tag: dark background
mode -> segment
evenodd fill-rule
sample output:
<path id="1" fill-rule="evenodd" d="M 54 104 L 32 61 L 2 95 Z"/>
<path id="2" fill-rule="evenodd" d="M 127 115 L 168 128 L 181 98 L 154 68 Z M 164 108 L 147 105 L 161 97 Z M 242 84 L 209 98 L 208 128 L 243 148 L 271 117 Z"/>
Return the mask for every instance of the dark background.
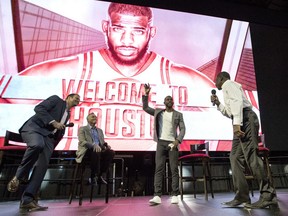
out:
<path id="1" fill-rule="evenodd" d="M 265 135 L 265 144 L 273 151 L 288 151 L 288 143 L 286 143 L 286 136 L 288 132 L 286 125 L 288 121 L 288 116 L 287 112 L 288 102 L 287 91 L 288 93 L 288 54 L 288 0 L 164 0 L 124 0 L 115 2 L 143 5 L 158 8 L 174 10 L 201 14 L 245 21 L 250 23 L 251 36 L 253 53 L 258 93 L 259 97 L 260 115 L 262 126 L 262 131 Z"/>

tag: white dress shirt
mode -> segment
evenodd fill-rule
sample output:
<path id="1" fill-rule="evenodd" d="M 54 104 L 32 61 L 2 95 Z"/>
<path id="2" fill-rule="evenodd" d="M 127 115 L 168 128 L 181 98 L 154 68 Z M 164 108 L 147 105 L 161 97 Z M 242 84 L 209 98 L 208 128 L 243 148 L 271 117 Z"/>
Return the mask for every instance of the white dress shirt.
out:
<path id="1" fill-rule="evenodd" d="M 67 108 L 66 108 L 61 119 L 60 123 L 63 124 L 64 124 L 68 116 L 68 112 Z M 55 130 L 51 133 L 55 134 L 57 131 L 57 129 L 53 129 Z M 54 120 L 49 123 L 49 124 L 53 123 L 55 120 Z"/>
<path id="2" fill-rule="evenodd" d="M 252 108 L 252 106 L 248 99 L 247 99 L 245 94 L 242 88 L 242 85 L 236 82 L 229 80 L 228 80 L 223 83 L 222 87 L 224 102 L 225 106 L 222 104 L 219 105 L 218 108 L 223 115 L 233 119 L 233 125 L 243 125 L 243 109 L 249 107 L 247 108 Z"/>

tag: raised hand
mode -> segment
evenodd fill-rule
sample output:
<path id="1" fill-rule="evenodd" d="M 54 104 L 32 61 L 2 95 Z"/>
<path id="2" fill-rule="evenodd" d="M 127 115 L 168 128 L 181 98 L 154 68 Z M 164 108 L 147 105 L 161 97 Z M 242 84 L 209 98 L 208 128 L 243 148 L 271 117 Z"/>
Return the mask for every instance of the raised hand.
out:
<path id="1" fill-rule="evenodd" d="M 151 89 L 150 84 L 148 83 L 146 84 L 144 84 L 145 95 L 148 96 Z"/>

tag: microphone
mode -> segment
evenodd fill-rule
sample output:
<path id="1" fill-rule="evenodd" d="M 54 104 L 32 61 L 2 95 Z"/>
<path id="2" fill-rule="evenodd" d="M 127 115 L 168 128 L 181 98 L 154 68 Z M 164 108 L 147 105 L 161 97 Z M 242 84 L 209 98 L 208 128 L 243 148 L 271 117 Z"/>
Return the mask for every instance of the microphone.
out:
<path id="1" fill-rule="evenodd" d="M 167 151 L 172 151 L 174 147 L 174 145 L 175 144 L 171 143 L 167 146 Z"/>
<path id="2" fill-rule="evenodd" d="M 213 89 L 212 88 L 211 93 L 213 96 L 216 96 L 216 91 L 217 90 Z M 212 105 L 215 106 L 215 101 L 214 102 L 213 100 Z"/>
<path id="3" fill-rule="evenodd" d="M 75 123 L 71 122 L 67 124 L 65 124 L 65 127 L 73 127 L 75 125 L 73 124 Z"/>
<path id="4" fill-rule="evenodd" d="M 102 151 L 106 151 L 104 150 L 108 149 L 108 143 L 106 142 L 105 141 L 101 147 Z"/>

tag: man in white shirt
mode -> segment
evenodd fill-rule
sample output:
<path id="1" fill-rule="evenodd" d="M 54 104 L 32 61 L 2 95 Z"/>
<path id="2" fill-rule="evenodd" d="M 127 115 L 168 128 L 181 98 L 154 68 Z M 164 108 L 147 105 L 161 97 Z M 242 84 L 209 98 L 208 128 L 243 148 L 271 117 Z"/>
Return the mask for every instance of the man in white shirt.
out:
<path id="1" fill-rule="evenodd" d="M 257 154 L 258 147 L 258 143 L 259 121 L 256 113 L 252 110 L 252 106 L 246 97 L 242 88 L 241 84 L 230 80 L 230 75 L 226 72 L 220 72 L 216 79 L 216 87 L 223 92 L 224 104 L 220 103 L 216 94 L 211 94 L 211 102 L 217 105 L 217 109 L 225 116 L 232 119 L 233 129 L 233 134 L 234 132 L 232 147 L 230 154 L 230 160 L 232 172 L 232 176 L 236 194 L 232 201 L 221 203 L 225 205 L 233 207 L 243 204 L 248 208 L 265 208 L 269 206 L 278 206 L 275 191 L 272 185 L 268 180 L 263 166 L 263 162 Z M 259 182 L 260 197 L 258 201 L 252 204 L 249 195 L 249 187 L 245 175 L 245 163 Z"/>
<path id="2" fill-rule="evenodd" d="M 154 184 L 154 195 L 153 199 L 149 200 L 149 203 L 154 204 L 161 204 L 162 187 L 165 164 L 167 153 L 169 156 L 169 163 L 171 171 L 172 177 L 172 195 L 171 204 L 178 204 L 179 184 L 178 158 L 179 156 L 178 146 L 182 141 L 185 134 L 185 126 L 182 113 L 179 112 L 173 109 L 174 102 L 172 96 L 166 96 L 164 100 L 165 109 L 161 109 L 157 108 L 155 109 L 148 106 L 148 99 L 149 93 L 151 89 L 149 84 L 144 84 L 145 91 L 145 95 L 142 96 L 143 110 L 149 114 L 154 116 L 154 141 L 157 142 L 157 146 L 155 160 L 156 165 L 155 169 Z M 179 128 L 179 134 L 176 132 Z"/>

